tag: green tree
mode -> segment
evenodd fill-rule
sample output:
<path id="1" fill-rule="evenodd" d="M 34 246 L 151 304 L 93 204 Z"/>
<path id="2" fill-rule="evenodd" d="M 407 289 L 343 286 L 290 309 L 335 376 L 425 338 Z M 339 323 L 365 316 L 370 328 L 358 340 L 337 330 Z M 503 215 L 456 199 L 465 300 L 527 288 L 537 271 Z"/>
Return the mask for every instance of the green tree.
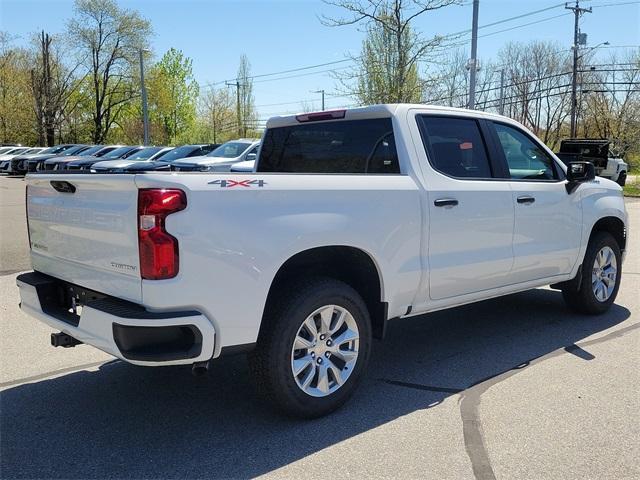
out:
<path id="1" fill-rule="evenodd" d="M 123 115 L 127 103 L 139 96 L 139 87 L 133 79 L 137 77 L 137 62 L 140 51 L 145 49 L 152 30 L 149 21 L 140 16 L 139 12 L 120 8 L 115 0 L 75 0 L 75 14 L 68 26 L 70 38 L 74 41 L 87 68 L 91 83 L 92 111 L 93 126 L 92 131 L 92 139 L 95 144 L 105 142 L 111 128 Z"/>
<path id="2" fill-rule="evenodd" d="M 400 39 L 400 47 L 396 42 L 393 32 L 379 23 L 372 23 L 367 28 L 367 36 L 363 42 L 361 54 L 357 61 L 359 66 L 357 76 L 355 94 L 360 104 L 397 103 L 403 102 L 412 103 L 421 101 L 421 83 L 418 73 L 418 66 L 416 62 L 406 63 L 399 58 L 410 48 L 410 44 L 415 41 L 415 34 L 409 25 L 404 30 Z M 385 19 L 388 15 L 379 17 Z"/>
<path id="3" fill-rule="evenodd" d="M 237 76 L 238 98 L 237 96 L 238 128 L 240 137 L 247 137 L 248 132 L 254 129 L 256 117 L 255 101 L 253 93 L 253 80 L 251 76 L 251 66 L 247 56 L 243 54 L 240 59 L 240 63 Z"/>
<path id="4" fill-rule="evenodd" d="M 181 141 L 188 141 L 190 135 L 194 128 L 196 119 L 196 110 L 199 93 L 199 86 L 193 77 L 192 66 L 192 60 L 184 55 L 182 51 L 171 48 L 150 71 L 148 77 L 148 88 L 152 122 L 161 125 L 163 132 L 162 138 L 164 143 L 174 144 Z"/>
<path id="5" fill-rule="evenodd" d="M 34 102 L 33 95 L 30 87 L 29 58 L 28 52 L 24 49 L 12 46 L 13 39 L 7 32 L 0 32 L 0 140 L 4 143 L 10 143 L 14 142 L 31 145 L 35 144 L 37 140 L 35 129 L 35 118 L 33 109 L 29 108 Z"/>

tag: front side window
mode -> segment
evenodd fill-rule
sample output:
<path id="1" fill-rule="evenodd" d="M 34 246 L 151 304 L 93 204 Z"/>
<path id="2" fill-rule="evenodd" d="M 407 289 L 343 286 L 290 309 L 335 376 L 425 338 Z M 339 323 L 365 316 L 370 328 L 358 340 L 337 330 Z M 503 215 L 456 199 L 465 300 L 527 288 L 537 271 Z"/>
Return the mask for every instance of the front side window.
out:
<path id="1" fill-rule="evenodd" d="M 419 122 L 423 139 L 429 160 L 434 169 L 446 175 L 457 178 L 491 178 L 492 174 L 484 141 L 478 124 L 475 119 L 426 115 L 420 115 Z"/>
<path id="2" fill-rule="evenodd" d="M 317 122 L 268 129 L 263 140 L 257 171 L 263 172 L 348 174 L 399 174 L 400 170 L 391 121 L 388 117 L 377 119 L 333 121 L 333 122 Z"/>
<path id="3" fill-rule="evenodd" d="M 518 180 L 554 180 L 558 178 L 552 159 L 543 149 L 543 148 L 518 129 L 504 124 L 494 123 L 494 126 L 507 162 L 511 178 Z"/>

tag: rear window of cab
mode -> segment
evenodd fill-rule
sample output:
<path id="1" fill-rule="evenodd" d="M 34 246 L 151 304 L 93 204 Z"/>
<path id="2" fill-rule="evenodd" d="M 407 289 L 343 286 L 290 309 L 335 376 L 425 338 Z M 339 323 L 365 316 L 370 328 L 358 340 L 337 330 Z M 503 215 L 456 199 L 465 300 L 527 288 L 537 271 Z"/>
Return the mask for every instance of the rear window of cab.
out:
<path id="1" fill-rule="evenodd" d="M 328 122 L 318 122 L 268 129 L 263 139 L 257 172 L 352 174 L 399 174 L 400 171 L 391 119 L 387 118 L 361 120 L 348 120 Z"/>

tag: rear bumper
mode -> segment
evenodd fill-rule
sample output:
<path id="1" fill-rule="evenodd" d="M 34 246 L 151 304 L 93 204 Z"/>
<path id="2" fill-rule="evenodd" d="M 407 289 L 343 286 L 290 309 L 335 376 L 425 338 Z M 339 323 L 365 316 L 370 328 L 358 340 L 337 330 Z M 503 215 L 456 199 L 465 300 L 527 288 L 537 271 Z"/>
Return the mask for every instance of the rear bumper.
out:
<path id="1" fill-rule="evenodd" d="M 198 311 L 165 312 L 151 312 L 136 304 L 86 290 L 37 272 L 31 272 L 17 276 L 21 299 L 20 307 L 23 311 L 48 325 L 73 337 L 132 364 L 150 366 L 189 364 L 210 360 L 214 354 L 215 331 L 211 322 Z M 76 315 L 61 307 L 61 296 L 69 295 L 64 291 L 71 291 L 73 296 L 92 298 L 83 305 L 80 315 Z"/>

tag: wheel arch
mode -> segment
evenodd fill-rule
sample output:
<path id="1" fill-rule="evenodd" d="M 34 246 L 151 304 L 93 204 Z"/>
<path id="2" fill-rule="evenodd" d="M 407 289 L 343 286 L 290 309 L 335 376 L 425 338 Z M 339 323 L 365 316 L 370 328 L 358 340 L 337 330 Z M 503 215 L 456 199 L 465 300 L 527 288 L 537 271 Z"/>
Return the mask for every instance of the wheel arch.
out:
<path id="1" fill-rule="evenodd" d="M 291 256 L 280 266 L 271 283 L 265 304 L 263 315 L 263 320 L 271 307 L 283 292 L 283 287 L 294 284 L 296 279 L 304 276 L 308 276 L 311 271 L 315 275 L 327 277 L 342 281 L 356 290 L 363 299 L 368 309 L 372 324 L 372 330 L 374 338 L 383 338 L 386 326 L 388 305 L 384 300 L 384 288 L 382 275 L 379 267 L 371 255 L 360 248 L 342 245 L 334 245 L 310 248 L 299 252 Z"/>
<path id="2" fill-rule="evenodd" d="M 589 238 L 589 243 L 596 232 L 606 232 L 611 234 L 616 240 L 621 251 L 624 252 L 626 247 L 627 234 L 625 224 L 620 218 L 613 216 L 606 216 L 597 220 L 592 227 Z"/>

